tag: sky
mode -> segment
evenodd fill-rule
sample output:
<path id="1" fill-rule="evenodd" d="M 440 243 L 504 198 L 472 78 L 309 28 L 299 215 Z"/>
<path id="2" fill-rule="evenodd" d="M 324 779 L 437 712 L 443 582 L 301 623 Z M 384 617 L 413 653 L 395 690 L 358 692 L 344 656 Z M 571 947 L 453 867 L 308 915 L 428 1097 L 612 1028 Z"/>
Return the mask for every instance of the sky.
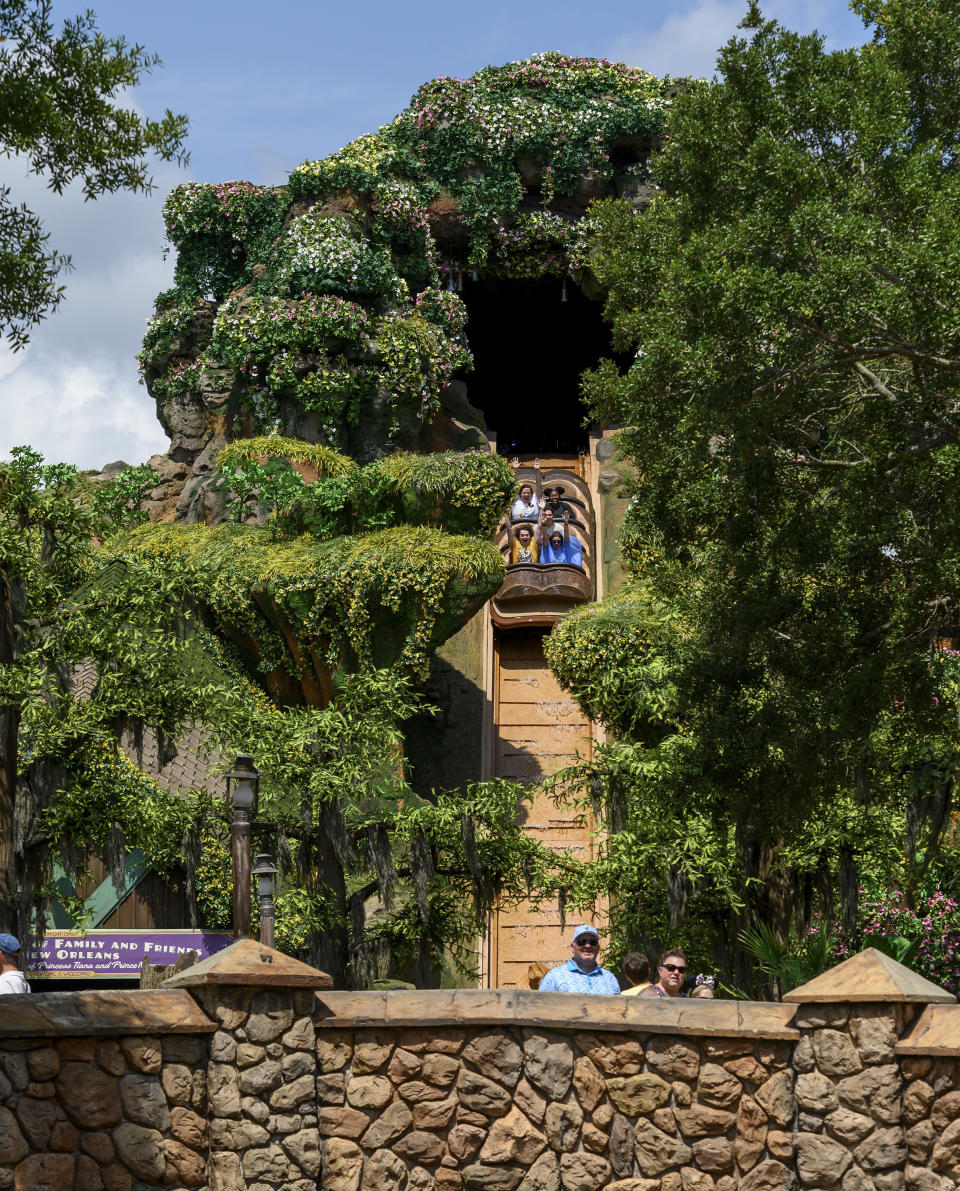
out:
<path id="1" fill-rule="evenodd" d="M 0 344 L 0 459 L 19 443 L 30 443 L 51 460 L 95 469 L 119 459 L 134 465 L 166 450 L 167 442 L 149 395 L 138 383 L 135 357 L 156 294 L 172 283 L 172 259 L 164 260 L 163 196 L 179 182 L 244 179 L 261 184 L 280 184 L 301 160 L 320 158 L 394 118 L 421 83 L 437 75 L 467 76 L 485 65 L 504 63 L 547 50 L 623 61 L 658 74 L 713 76 L 717 49 L 735 33 L 746 0 L 606 0 L 602 3 L 530 0 L 356 0 L 352 3 L 298 0 L 169 0 L 131 5 L 128 0 L 84 0 L 80 5 L 53 0 L 58 22 L 92 5 L 104 34 L 124 36 L 159 54 L 162 62 L 129 97 L 133 106 L 153 117 L 169 108 L 190 116 L 187 168 L 161 164 L 154 170 L 155 190 L 151 196 L 114 195 L 86 204 L 74 190 L 55 197 L 16 159 L 6 162 L 1 181 L 43 218 L 55 248 L 72 256 L 65 302 L 33 332 L 27 350 L 13 355 Z M 817 28 L 834 48 L 865 41 L 863 26 L 839 0 L 767 0 L 763 12 L 802 32 Z"/>

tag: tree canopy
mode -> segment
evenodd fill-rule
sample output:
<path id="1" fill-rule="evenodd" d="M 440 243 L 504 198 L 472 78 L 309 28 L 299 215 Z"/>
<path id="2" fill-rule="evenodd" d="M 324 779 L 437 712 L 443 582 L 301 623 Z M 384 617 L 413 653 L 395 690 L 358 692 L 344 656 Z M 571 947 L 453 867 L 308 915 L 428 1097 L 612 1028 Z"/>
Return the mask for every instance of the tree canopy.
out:
<path id="1" fill-rule="evenodd" d="M 158 57 L 120 37 L 106 38 L 98 29 L 92 11 L 67 21 L 57 33 L 51 19 L 52 0 L 0 0 L 0 154 L 20 161 L 58 194 L 74 181 L 80 181 L 85 200 L 116 191 L 148 192 L 151 188 L 148 157 L 187 162 L 183 147 L 187 119 L 168 110 L 160 120 L 145 118 L 118 101 L 118 93 L 133 86 L 160 62 Z M 51 247 L 40 217 L 17 200 L 11 186 L 0 187 L 0 326 L 14 351 L 25 346 L 31 329 L 62 300 L 65 288 L 57 279 L 70 264 L 69 256 Z"/>
<path id="2" fill-rule="evenodd" d="M 613 201 L 594 208 L 590 268 L 606 287 L 615 348 L 633 356 L 626 372 L 607 362 L 585 378 L 585 394 L 596 417 L 625 426 L 618 439 L 639 473 L 621 545 L 637 581 L 630 594 L 559 627 L 550 657 L 573 691 L 628 743 L 635 832 L 643 833 L 642 808 L 654 803 L 674 826 L 660 859 L 672 876 L 675 905 L 717 886 L 709 870 L 720 842 L 734 908 L 784 934 L 793 920 L 807 921 L 818 889 L 823 910 L 853 927 L 860 877 L 880 865 L 910 892 L 932 865 L 951 809 L 958 760 L 956 663 L 945 649 L 957 631 L 957 561 L 960 550 L 960 334 L 955 317 L 960 258 L 959 108 L 953 83 L 960 68 L 960 10 L 955 3 L 854 3 L 873 39 L 858 49 L 828 51 L 821 36 L 791 33 L 750 6 L 740 34 L 721 50 L 717 80 L 691 87 L 674 103 L 668 143 L 651 164 L 659 192 L 644 214 Z M 691 849 L 690 815 L 704 818 L 714 845 Z M 586 649 L 612 672 L 580 664 Z"/>

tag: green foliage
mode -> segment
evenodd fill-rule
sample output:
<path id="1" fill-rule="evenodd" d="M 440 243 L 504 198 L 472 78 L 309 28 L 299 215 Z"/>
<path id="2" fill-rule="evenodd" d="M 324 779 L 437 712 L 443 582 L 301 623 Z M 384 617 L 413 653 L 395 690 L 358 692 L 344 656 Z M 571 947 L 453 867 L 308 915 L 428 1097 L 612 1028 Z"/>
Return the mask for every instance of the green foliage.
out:
<path id="1" fill-rule="evenodd" d="M 676 708 L 671 671 L 663 645 L 678 632 L 677 617 L 669 608 L 658 608 L 640 585 L 621 588 L 601 604 L 588 605 L 564 617 L 544 640 L 544 651 L 548 664 L 562 686 L 574 692 L 578 705 L 587 717 L 601 723 L 618 737 L 633 740 L 653 740 L 662 735 Z"/>
<path id="2" fill-rule="evenodd" d="M 95 516 L 106 522 L 107 526 L 112 529 L 128 528 L 145 522 L 149 519 L 147 513 L 142 507 L 144 500 L 157 485 L 159 476 L 147 463 L 125 468 L 107 481 L 99 484 L 92 498 L 92 509 Z"/>
<path id="3" fill-rule="evenodd" d="M 150 859 L 151 866 L 163 875 L 169 875 L 180 867 L 183 861 L 183 839 L 196 824 L 216 818 L 216 811 L 202 795 L 188 800 L 165 791 L 140 770 L 112 743 L 99 742 L 80 746 L 71 757 L 67 782 L 58 792 L 57 801 L 43 812 L 39 826 L 54 840 L 63 842 L 75 853 L 106 849 L 118 827 L 126 846 L 140 848 Z"/>
<path id="4" fill-rule="evenodd" d="M 315 197 L 345 190 L 376 195 L 390 179 L 399 178 L 418 188 L 421 209 L 443 192 L 458 201 L 471 232 L 469 263 L 484 266 L 492 245 L 501 251 L 507 241 L 499 221 L 514 215 L 524 190 L 518 166 L 531 164 L 543 175 L 540 184 L 544 201 L 574 193 L 585 181 L 601 183 L 614 176 L 610 146 L 622 137 L 657 136 L 663 129 L 665 104 L 660 81 L 640 70 L 604 60 L 571 58 L 554 52 L 498 67 L 487 67 L 467 79 L 441 77 L 423 85 L 403 114 L 375 134 L 362 137 L 327 159 L 302 164 L 290 177 L 291 196 Z M 546 236 L 541 260 L 555 251 Z"/>
<path id="5" fill-rule="evenodd" d="M 261 259 L 280 232 L 287 203 L 284 191 L 239 181 L 217 184 L 188 183 L 177 187 L 168 195 L 164 208 L 166 235 L 178 251 L 175 275 L 176 288 L 181 295 L 207 297 L 221 301 L 247 278 L 254 263 Z"/>
<path id="6" fill-rule="evenodd" d="M 349 458 L 338 454 L 325 446 L 278 436 L 262 436 L 237 440 L 224 447 L 217 457 L 217 466 L 221 468 L 228 464 L 258 460 L 262 458 L 269 460 L 283 459 L 292 464 L 303 463 L 315 469 L 320 477 L 339 477 L 355 470 L 357 465 Z"/>
<path id="7" fill-rule="evenodd" d="M 739 940 L 746 951 L 756 962 L 760 972 L 772 982 L 775 1000 L 782 1000 L 784 994 L 803 985 L 824 972 L 834 961 L 831 936 L 827 924 L 822 924 L 818 930 L 805 934 L 802 940 L 790 939 L 784 941 L 767 924 L 760 922 L 755 929 L 740 931 Z"/>
<path id="8" fill-rule="evenodd" d="M 152 120 L 117 102 L 117 96 L 131 89 L 160 62 L 156 56 L 120 37 L 108 38 L 98 31 L 92 11 L 66 21 L 58 34 L 51 21 L 51 0 L 6 0 L 0 7 L 0 148 L 5 156 L 21 155 L 58 195 L 72 182 L 80 179 L 86 200 L 117 191 L 148 192 L 151 187 L 147 158 L 155 153 L 161 160 L 187 161 L 182 149 L 187 126 L 185 117 L 167 111 L 161 121 Z M 49 236 L 37 214 L 12 200 L 9 186 L 0 187 L 0 325 L 14 351 L 26 346 L 31 328 L 62 301 L 65 288 L 57 282 L 61 271 L 71 268 L 69 257 L 49 248 Z"/>
<path id="9" fill-rule="evenodd" d="M 367 243 L 362 223 L 346 217 L 319 218 L 311 212 L 293 219 L 282 237 L 276 241 L 267 257 L 268 285 L 275 286 L 281 294 L 293 296 L 303 291 L 322 294 L 329 293 L 397 304 L 406 298 L 406 288 L 397 278 L 388 250 Z"/>
<path id="10" fill-rule="evenodd" d="M 220 472 L 231 491 L 225 507 L 236 522 L 243 523 L 251 511 L 250 502 L 255 500 L 258 510 L 269 513 L 280 511 L 298 497 L 304 487 L 302 476 L 284 459 L 271 459 L 264 465 L 255 460 L 249 460 L 223 463 L 220 467 Z"/>
<path id="11" fill-rule="evenodd" d="M 489 539 L 493 537 L 505 506 L 513 495 L 515 480 L 509 464 L 500 456 L 486 452 L 440 452 L 424 456 L 397 452 L 338 479 L 310 484 L 285 510 L 280 524 L 284 532 L 292 535 L 308 532 L 319 540 L 403 524 L 438 526 L 456 534 L 470 534 Z"/>
<path id="12" fill-rule="evenodd" d="M 325 682 L 311 661 L 291 655 L 288 641 L 262 606 L 265 600 L 279 613 L 301 648 L 333 669 L 393 665 L 420 673 L 430 650 L 471 614 L 502 582 L 502 561 L 496 547 L 473 538 L 455 537 L 433 529 L 404 526 L 365 535 L 318 542 L 309 539 L 275 540 L 268 530 L 225 524 L 220 526 L 159 524 L 143 527 L 108 547 L 108 558 L 156 561 L 158 566 L 184 565 L 196 596 L 223 631 L 246 634 L 257 645 L 264 671 L 284 667 L 293 674 L 309 673 L 313 681 Z"/>

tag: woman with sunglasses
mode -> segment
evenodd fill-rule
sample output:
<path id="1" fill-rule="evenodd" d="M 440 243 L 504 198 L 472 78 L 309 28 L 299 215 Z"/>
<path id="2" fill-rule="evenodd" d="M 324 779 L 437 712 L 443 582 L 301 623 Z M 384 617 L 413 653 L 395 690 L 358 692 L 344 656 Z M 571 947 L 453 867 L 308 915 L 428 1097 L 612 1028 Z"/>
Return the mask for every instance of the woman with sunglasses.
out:
<path id="1" fill-rule="evenodd" d="M 686 957 L 680 949 L 669 949 L 662 953 L 658 965 L 658 981 L 645 989 L 639 996 L 662 997 L 676 997 L 680 995 L 686 976 Z"/>

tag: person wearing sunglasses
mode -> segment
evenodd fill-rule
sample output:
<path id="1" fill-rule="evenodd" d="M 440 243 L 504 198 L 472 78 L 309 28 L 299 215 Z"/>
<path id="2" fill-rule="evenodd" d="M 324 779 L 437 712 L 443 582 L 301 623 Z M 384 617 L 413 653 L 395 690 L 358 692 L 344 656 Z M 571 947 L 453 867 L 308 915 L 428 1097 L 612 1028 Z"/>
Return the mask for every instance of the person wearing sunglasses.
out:
<path id="1" fill-rule="evenodd" d="M 576 926 L 571 938 L 571 957 L 566 964 L 551 969 L 540 982 L 539 992 L 549 991 L 619 995 L 621 991 L 619 982 L 614 974 L 598 965 L 599 937 L 595 927 L 585 924 Z"/>
<path id="2" fill-rule="evenodd" d="M 658 981 L 641 992 L 639 996 L 668 997 L 676 997 L 680 995 L 686 976 L 686 958 L 683 952 L 678 949 L 669 949 L 661 955 L 658 965 Z"/>

